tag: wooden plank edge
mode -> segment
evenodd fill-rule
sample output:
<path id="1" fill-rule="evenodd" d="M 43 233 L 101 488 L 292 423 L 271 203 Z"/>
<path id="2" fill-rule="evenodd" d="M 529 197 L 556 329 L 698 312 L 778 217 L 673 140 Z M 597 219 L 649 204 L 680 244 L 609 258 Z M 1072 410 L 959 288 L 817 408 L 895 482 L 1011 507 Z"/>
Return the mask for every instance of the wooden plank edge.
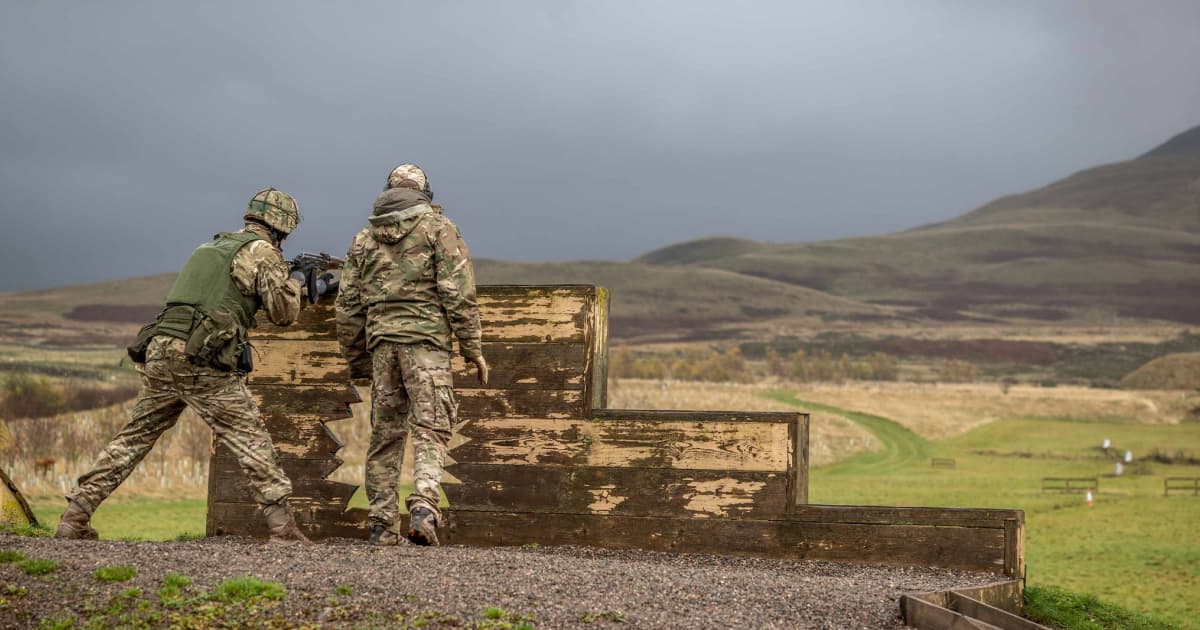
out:
<path id="1" fill-rule="evenodd" d="M 920 630 L 1005 630 L 966 616 L 920 598 L 905 594 L 900 597 L 901 616 L 907 626 Z"/>
<path id="2" fill-rule="evenodd" d="M 1012 578 L 977 586 L 965 587 L 955 587 L 940 591 L 912 592 L 906 594 L 947 608 L 950 603 L 950 593 L 954 593 L 977 600 L 1016 615 L 1020 615 L 1023 610 L 1024 583 L 1021 579 Z"/>
<path id="3" fill-rule="evenodd" d="M 1010 529 L 1024 524 L 1024 512 L 1020 510 L 996 508 L 881 506 L 831 505 L 827 504 L 796 505 L 787 516 L 787 520 L 824 523 L 869 524 L 894 525 L 900 524 L 915 525 L 952 526 L 997 529 Z"/>
<path id="4" fill-rule="evenodd" d="M 994 606 L 976 598 L 965 595 L 957 591 L 950 591 L 948 595 L 949 609 L 1007 630 L 1051 630 L 1046 626 L 1039 624 L 1002 608 Z"/>
<path id="5" fill-rule="evenodd" d="M 955 527 L 830 523 L 805 523 L 792 521 L 743 518 L 698 519 L 686 517 L 637 516 L 565 513 L 498 512 L 449 507 L 444 511 L 447 521 L 445 540 L 450 544 L 486 546 L 513 546 L 531 543 L 546 545 L 586 545 L 609 548 L 800 560 L 823 560 L 894 566 L 922 565 L 1002 575 L 1003 547 L 982 537 L 989 530 Z M 885 541 L 876 556 L 849 550 L 875 540 Z M 946 553 L 945 542 L 974 549 L 973 554 Z M 931 534 L 951 537 L 932 544 L 922 539 Z M 871 529 L 878 529 L 881 536 L 871 535 Z"/>
<path id="6" fill-rule="evenodd" d="M 667 422 L 690 421 L 700 423 L 713 421 L 728 422 L 791 423 L 797 421 L 801 416 L 808 417 L 805 412 L 760 412 L 697 410 L 642 410 L 620 409 L 593 409 L 591 419 L 597 420 L 620 421 Z"/>

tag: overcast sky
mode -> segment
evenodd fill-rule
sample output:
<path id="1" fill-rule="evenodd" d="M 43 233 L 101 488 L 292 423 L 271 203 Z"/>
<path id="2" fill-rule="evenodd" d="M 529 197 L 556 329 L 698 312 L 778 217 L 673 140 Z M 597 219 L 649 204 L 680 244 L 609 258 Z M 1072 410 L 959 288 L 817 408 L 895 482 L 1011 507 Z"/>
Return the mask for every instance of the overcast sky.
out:
<path id="1" fill-rule="evenodd" d="M 7 0 L 0 4 L 0 250 L 0 292 L 175 271 L 195 246 L 217 231 L 236 229 L 249 196 L 270 185 L 296 195 L 305 219 L 284 253 L 318 249 L 341 255 L 365 221 L 392 165 L 419 162 L 476 256 L 512 260 L 627 259 L 663 245 L 714 234 L 790 243 L 889 232 L 956 216 L 998 196 L 1038 186 L 1088 166 L 1127 159 L 1200 122 L 1200 2 L 1033 1 L 721 2 L 158 2 Z"/>

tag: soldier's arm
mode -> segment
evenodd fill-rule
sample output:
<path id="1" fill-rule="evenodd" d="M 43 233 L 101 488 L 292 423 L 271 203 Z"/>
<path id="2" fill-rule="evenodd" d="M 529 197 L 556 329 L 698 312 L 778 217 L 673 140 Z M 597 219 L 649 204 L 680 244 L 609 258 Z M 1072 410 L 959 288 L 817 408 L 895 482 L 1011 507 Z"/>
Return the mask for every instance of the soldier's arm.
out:
<path id="1" fill-rule="evenodd" d="M 434 245 L 438 292 L 450 326 L 458 340 L 461 352 L 466 359 L 473 360 L 482 357 L 481 342 L 481 330 L 474 273 L 469 251 L 456 226 L 447 221 L 437 233 Z"/>
<path id="2" fill-rule="evenodd" d="M 250 243 L 237 252 L 233 260 L 231 272 L 237 286 L 244 295 L 258 295 L 269 320 L 273 323 L 282 326 L 291 325 L 299 315 L 301 289 L 299 281 L 288 278 L 288 269 L 281 252 L 267 241 L 259 240 Z"/>
<path id="3" fill-rule="evenodd" d="M 352 377 L 357 378 L 370 376 L 371 359 L 367 350 L 366 329 L 366 305 L 362 297 L 360 276 L 359 275 L 360 255 L 357 236 L 347 254 L 342 269 L 337 296 L 335 300 L 335 317 L 337 334 L 342 353 L 349 363 Z"/>

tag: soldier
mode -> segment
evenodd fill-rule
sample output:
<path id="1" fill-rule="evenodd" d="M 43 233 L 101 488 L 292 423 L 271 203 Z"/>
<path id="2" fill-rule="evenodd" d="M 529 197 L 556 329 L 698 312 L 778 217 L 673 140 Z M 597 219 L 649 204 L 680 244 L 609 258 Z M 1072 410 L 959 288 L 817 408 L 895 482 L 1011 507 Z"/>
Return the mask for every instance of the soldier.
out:
<path id="1" fill-rule="evenodd" d="M 476 366 L 480 383 L 487 383 L 488 367 L 481 350 L 481 334 L 473 269 L 468 250 L 456 227 L 431 200 L 433 195 L 426 174 L 414 164 L 403 164 L 392 170 L 383 193 L 376 199 L 369 226 L 355 236 L 346 257 L 336 303 L 336 320 L 339 341 L 354 378 L 372 377 L 372 433 L 366 460 L 366 490 L 370 503 L 370 543 L 378 545 L 401 544 L 397 491 L 407 433 L 413 438 L 415 491 L 404 499 L 411 516 L 406 538 L 417 544 L 437 545 L 436 527 L 440 524 L 440 482 L 447 443 L 457 417 L 457 405 L 452 388 L 451 355 L 453 334 L 464 357 Z"/>
<path id="2" fill-rule="evenodd" d="M 236 233 L 221 233 L 194 251 L 177 278 L 156 321 L 144 327 L 129 350 L 141 375 L 141 391 L 132 412 L 132 419 L 102 451 L 93 469 L 81 476 L 57 528 L 56 537 L 95 539 L 98 533 L 90 525 L 91 514 L 130 474 L 163 432 L 173 426 L 188 405 L 213 429 L 216 441 L 236 456 L 256 501 L 263 509 L 272 543 L 310 543 L 297 526 L 287 500 L 292 491 L 291 482 L 278 465 L 273 444 L 245 383 L 245 374 L 251 369 L 247 330 L 255 325 L 254 315 L 263 307 L 270 321 L 283 326 L 293 323 L 299 314 L 301 292 L 299 280 L 290 279 L 280 247 L 301 220 L 296 202 L 290 195 L 269 187 L 253 196 L 244 215 L 245 227 Z"/>

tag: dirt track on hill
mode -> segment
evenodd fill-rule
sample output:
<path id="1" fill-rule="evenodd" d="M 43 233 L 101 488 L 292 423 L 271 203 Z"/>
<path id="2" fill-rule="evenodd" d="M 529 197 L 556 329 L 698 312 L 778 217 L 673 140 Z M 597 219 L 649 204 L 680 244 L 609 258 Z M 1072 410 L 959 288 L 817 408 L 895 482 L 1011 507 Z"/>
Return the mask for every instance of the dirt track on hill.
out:
<path id="1" fill-rule="evenodd" d="M 0 549 L 16 551 L 29 558 L 59 561 L 58 571 L 42 577 L 27 576 L 14 562 L 0 565 L 0 627 L 37 627 L 42 619 L 74 617 L 78 625 L 105 615 L 111 625 L 129 625 L 136 615 L 160 610 L 159 622 L 185 625 L 197 617 L 207 625 L 294 627 L 414 627 L 424 620 L 426 627 L 515 628 L 524 623 L 536 628 L 713 628 L 900 628 L 899 594 L 996 582 L 1000 576 L 925 568 L 872 566 L 814 561 L 785 561 L 568 547 L 523 548 L 405 547 L 375 548 L 356 541 L 334 541 L 310 547 L 281 547 L 230 537 L 181 542 L 65 541 L 0 534 Z M 247 575 L 284 584 L 286 597 L 224 616 L 202 606 L 194 618 L 188 606 L 163 607 L 158 598 L 164 575 L 172 570 L 193 580 L 183 595 L 195 600 L 222 579 Z M 131 564 L 138 575 L 125 583 L 105 583 L 93 576 L 98 567 Z M 142 593 L 122 601 L 119 593 L 135 586 Z M 503 609 L 501 619 L 486 619 L 485 609 Z"/>

